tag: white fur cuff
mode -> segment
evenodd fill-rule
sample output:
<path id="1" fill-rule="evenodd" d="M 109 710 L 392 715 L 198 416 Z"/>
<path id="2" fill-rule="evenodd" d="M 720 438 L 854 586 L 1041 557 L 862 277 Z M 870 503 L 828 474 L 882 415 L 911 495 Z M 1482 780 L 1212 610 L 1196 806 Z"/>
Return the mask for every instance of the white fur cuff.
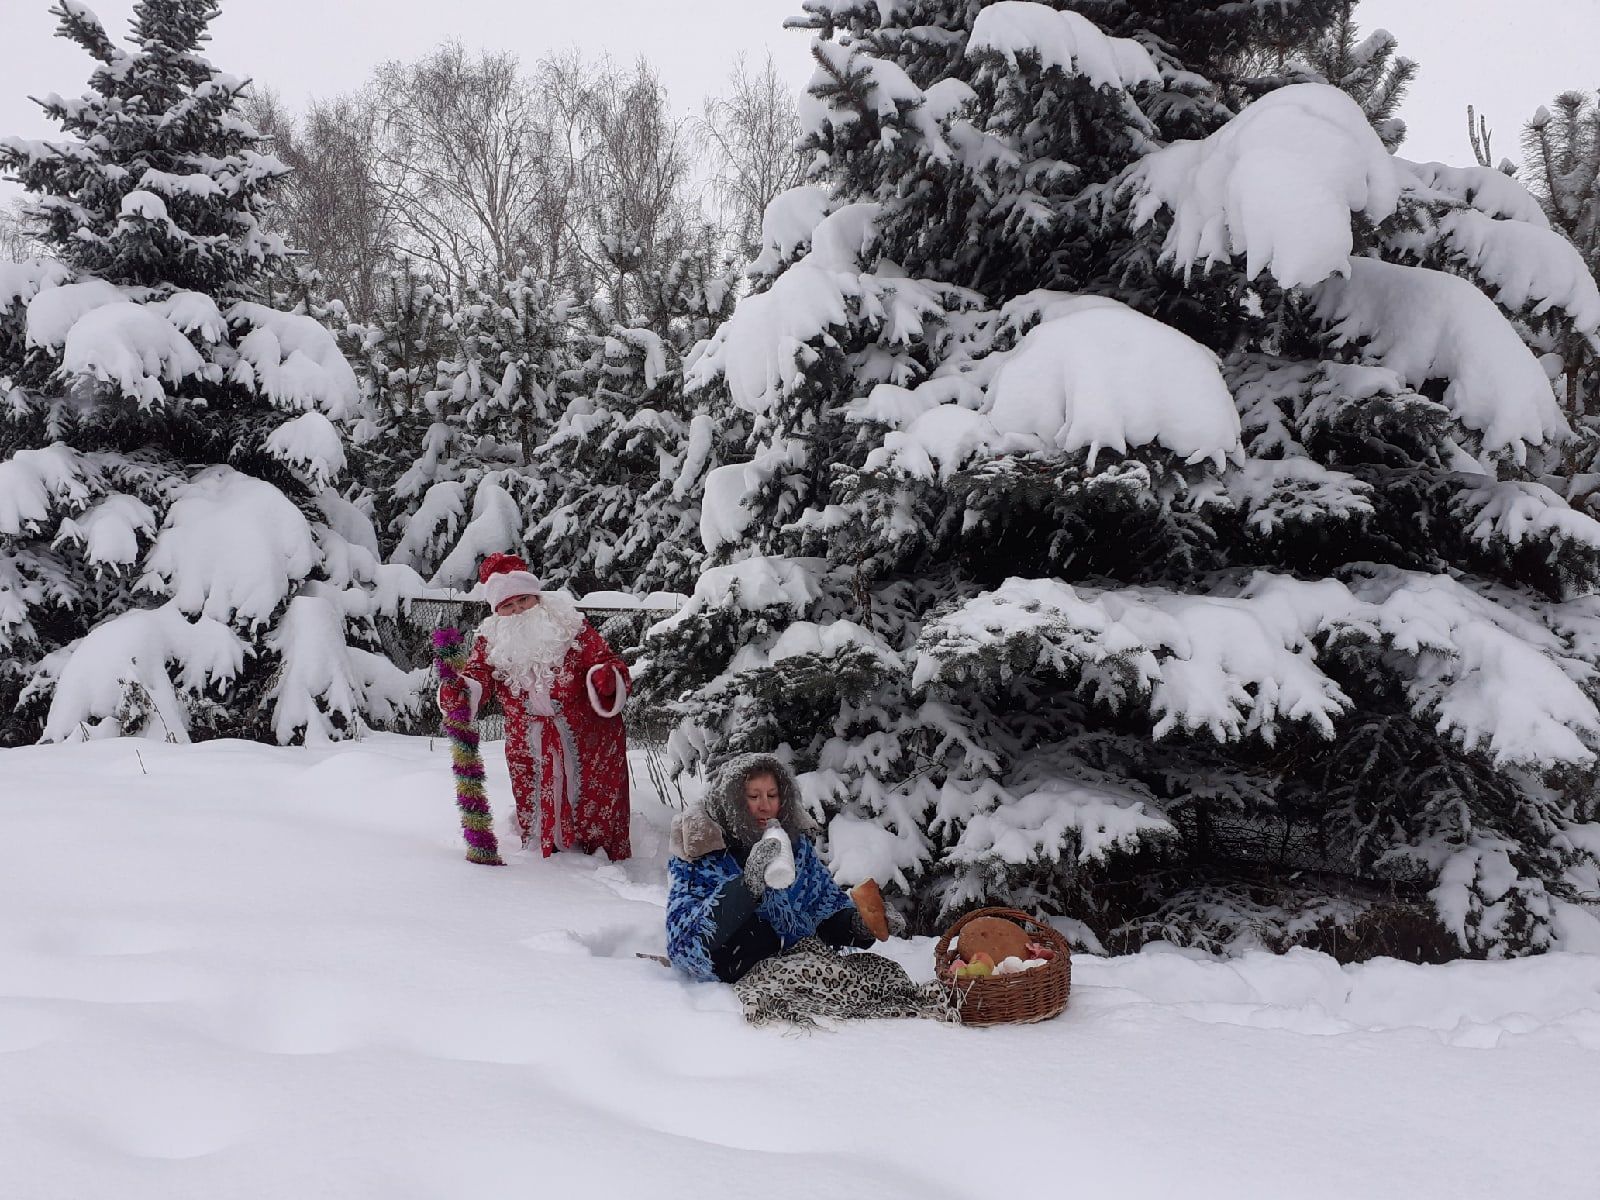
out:
<path id="1" fill-rule="evenodd" d="M 586 687 L 591 706 L 595 714 L 603 718 L 613 718 L 620 713 L 627 699 L 626 689 L 621 672 L 614 667 L 602 664 L 590 668 L 586 675 Z M 615 703 L 608 709 L 601 703 L 595 684 L 596 671 L 612 670 L 615 683 Z"/>

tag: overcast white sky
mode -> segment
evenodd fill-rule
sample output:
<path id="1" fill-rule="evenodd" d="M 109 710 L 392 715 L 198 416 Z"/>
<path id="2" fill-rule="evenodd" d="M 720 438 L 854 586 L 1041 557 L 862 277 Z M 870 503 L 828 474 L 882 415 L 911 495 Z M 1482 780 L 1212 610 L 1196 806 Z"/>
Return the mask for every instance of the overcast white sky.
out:
<path id="1" fill-rule="evenodd" d="M 810 75 L 805 33 L 782 29 L 783 18 L 800 10 L 799 0 L 402 0 L 224 0 L 209 54 L 220 68 L 273 86 L 292 104 L 357 86 L 381 60 L 417 57 L 446 38 L 515 51 L 527 59 L 570 46 L 627 60 L 644 53 L 656 64 L 679 109 L 696 108 L 702 95 L 719 90 L 736 54 L 774 52 L 784 74 L 798 86 Z M 1600 0 L 1364 0 L 1358 12 L 1364 29 L 1387 27 L 1399 38 L 1402 52 L 1421 61 L 1422 73 L 1403 112 L 1412 132 L 1402 151 L 1408 158 L 1469 162 L 1464 111 L 1469 100 L 1479 106 L 1497 133 L 1495 153 L 1516 156 L 1518 130 L 1535 107 L 1563 89 L 1600 87 Z M 42 137 L 52 132 L 27 95 L 81 92 L 89 71 L 78 48 L 52 36 L 51 0 L 0 0 L 0 132 Z M 115 37 L 123 30 L 133 0 L 90 0 Z"/>

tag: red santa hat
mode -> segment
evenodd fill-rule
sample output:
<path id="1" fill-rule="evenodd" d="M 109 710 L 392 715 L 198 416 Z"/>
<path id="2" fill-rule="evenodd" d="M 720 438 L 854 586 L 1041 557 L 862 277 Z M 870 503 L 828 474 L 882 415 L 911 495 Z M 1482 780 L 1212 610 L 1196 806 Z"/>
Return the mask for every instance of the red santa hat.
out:
<path id="1" fill-rule="evenodd" d="M 538 595 L 544 590 L 540 579 L 529 571 L 526 563 L 521 557 L 511 554 L 498 553 L 488 556 L 480 566 L 479 577 L 486 598 L 492 611 L 505 601 L 518 596 Z"/>

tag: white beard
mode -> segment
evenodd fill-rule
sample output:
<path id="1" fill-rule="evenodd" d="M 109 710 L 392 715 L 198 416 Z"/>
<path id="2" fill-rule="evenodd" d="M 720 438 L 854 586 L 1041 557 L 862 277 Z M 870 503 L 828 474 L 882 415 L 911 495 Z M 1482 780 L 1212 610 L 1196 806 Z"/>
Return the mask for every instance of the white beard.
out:
<path id="1" fill-rule="evenodd" d="M 555 675 L 586 621 L 574 601 L 562 592 L 542 593 L 538 605 L 521 614 L 487 617 L 478 628 L 485 640 L 487 660 L 498 676 L 530 700 L 535 711 L 546 708 Z"/>

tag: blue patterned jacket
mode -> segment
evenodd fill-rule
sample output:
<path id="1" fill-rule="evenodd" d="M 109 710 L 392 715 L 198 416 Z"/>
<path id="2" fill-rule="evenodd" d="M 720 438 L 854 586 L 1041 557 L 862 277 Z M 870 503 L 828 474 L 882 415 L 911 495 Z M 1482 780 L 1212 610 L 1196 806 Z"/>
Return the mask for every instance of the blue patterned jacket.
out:
<path id="1" fill-rule="evenodd" d="M 742 882 L 742 867 L 733 854 L 720 844 L 697 856 L 693 844 L 686 850 L 676 829 L 672 856 L 669 861 L 670 886 L 666 917 L 668 957 L 675 966 L 697 980 L 715 980 L 710 955 L 755 911 L 770 924 L 786 948 L 815 933 L 819 923 L 853 904 L 850 897 L 832 878 L 808 838 L 793 839 L 796 879 L 788 889 L 767 889 L 758 905 Z"/>

